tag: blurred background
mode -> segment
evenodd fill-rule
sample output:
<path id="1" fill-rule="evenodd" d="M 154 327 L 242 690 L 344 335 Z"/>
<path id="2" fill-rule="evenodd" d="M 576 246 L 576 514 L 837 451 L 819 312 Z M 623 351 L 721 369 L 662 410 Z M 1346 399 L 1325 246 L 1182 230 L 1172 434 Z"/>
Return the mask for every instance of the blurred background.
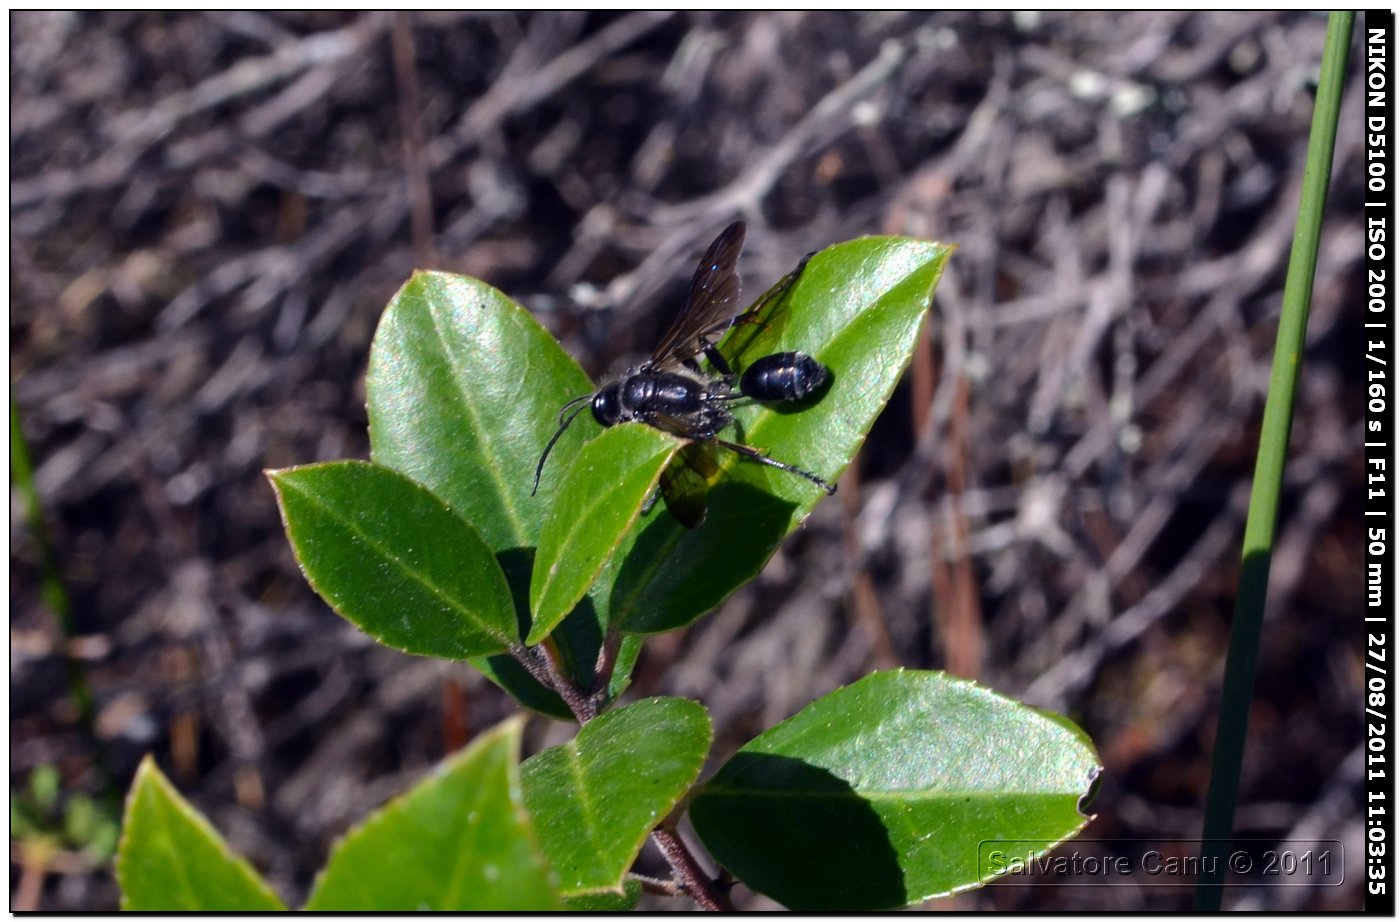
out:
<path id="1" fill-rule="evenodd" d="M 1326 22 L 1309 14 L 729 13 L 330 14 L 10 13 L 10 377 L 48 534 L 35 530 L 17 491 L 11 498 L 11 908 L 114 909 L 118 896 L 108 863 L 119 797 L 145 751 L 293 906 L 301 904 L 334 836 L 516 707 L 470 668 L 378 649 L 313 595 L 294 565 L 263 468 L 368 455 L 363 380 L 371 336 L 387 300 L 416 266 L 474 274 L 521 300 L 598 377 L 649 351 L 705 245 L 732 219 L 749 221 L 745 289 L 755 297 L 811 250 L 864 234 L 905 234 L 958 243 L 917 358 L 849 474 L 758 579 L 693 628 L 649 641 L 631 694 L 698 696 L 718 727 L 715 761 L 810 700 L 878 668 L 945 668 L 1080 722 L 1107 766 L 1087 837 L 1155 840 L 1198 836 L 1245 511 Z M 1238 835 L 1288 842 L 1340 838 L 1354 860 L 1361 847 L 1361 115 L 1358 19 L 1318 272 L 1237 821 Z M 952 908 L 1187 908 L 1189 889 L 996 886 L 939 903 Z M 1338 888 L 1233 888 L 1227 908 L 1358 909 L 1360 875 Z M 568 727 L 538 717 L 526 732 L 531 749 L 567 739 Z M 740 888 L 742 905 L 773 906 Z"/>

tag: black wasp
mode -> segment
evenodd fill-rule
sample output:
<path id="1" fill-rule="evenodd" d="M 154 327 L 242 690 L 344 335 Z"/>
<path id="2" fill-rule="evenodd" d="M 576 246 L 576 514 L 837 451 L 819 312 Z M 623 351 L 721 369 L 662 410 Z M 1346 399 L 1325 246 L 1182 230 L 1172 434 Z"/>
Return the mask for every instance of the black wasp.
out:
<path id="1" fill-rule="evenodd" d="M 636 420 L 694 443 L 714 443 L 753 461 L 801 476 L 832 494 L 835 487 L 811 472 L 771 458 L 754 447 L 716 437 L 734 419 L 730 404 L 745 398 L 770 403 L 799 403 L 820 390 L 829 379 L 829 370 L 810 356 L 797 352 L 781 352 L 757 359 L 738 376 L 713 343 L 733 324 L 753 321 L 762 303 L 736 318 L 741 286 L 736 264 L 745 238 L 745 224 L 738 220 L 726 228 L 709 247 L 692 278 L 682 306 L 647 361 L 603 386 L 595 394 L 576 397 L 560 409 L 560 427 L 546 445 L 537 467 L 533 496 L 550 450 L 586 406 L 602 427 Z M 688 527 L 698 523 L 704 508 L 676 501 L 681 475 L 668 470 L 661 483 L 671 511 Z M 687 446 L 680 458 L 704 479 L 714 472 L 704 470 L 704 457 Z M 718 376 L 703 371 L 697 358 L 703 353 Z M 801 265 L 779 287 L 790 285 Z"/>

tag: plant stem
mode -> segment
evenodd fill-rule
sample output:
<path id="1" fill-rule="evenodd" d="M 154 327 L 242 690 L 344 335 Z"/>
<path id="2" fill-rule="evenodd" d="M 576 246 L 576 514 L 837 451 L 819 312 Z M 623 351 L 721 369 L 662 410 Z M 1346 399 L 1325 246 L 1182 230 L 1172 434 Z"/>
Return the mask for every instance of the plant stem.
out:
<path id="1" fill-rule="evenodd" d="M 1224 684 L 1202 835 L 1201 874 L 1193 905 L 1198 912 L 1219 910 L 1223 894 L 1224 860 L 1231 839 L 1265 604 L 1273 543 L 1295 392 L 1304 344 L 1308 311 L 1336 133 L 1353 12 L 1330 14 L 1305 166 L 1298 220 L 1290 258 L 1245 532 L 1242 567 L 1225 667 Z"/>
<path id="2" fill-rule="evenodd" d="M 591 696 L 585 695 L 570 679 L 560 663 L 558 651 L 550 638 L 535 648 L 518 645 L 510 649 L 510 653 L 537 681 L 559 694 L 581 726 L 597 716 L 610 679 L 610 673 L 620 645 L 620 635 L 609 634 L 600 650 L 596 682 L 602 689 Z M 707 876 L 674 827 L 663 824 L 653 830 L 652 837 L 675 874 L 675 885 L 642 878 L 643 886 L 650 891 L 674 896 L 678 890 L 691 896 L 701 908 L 711 911 L 736 911 L 723 888 Z"/>
<path id="3" fill-rule="evenodd" d="M 532 648 L 519 645 L 510 648 L 510 653 L 540 684 L 558 693 L 581 726 L 598 715 L 597 704 L 583 693 L 567 676 L 558 662 L 558 654 L 548 639 L 541 646 Z"/>
<path id="4" fill-rule="evenodd" d="M 701 908 L 710 911 L 735 912 L 736 908 L 725 893 L 705 873 L 673 827 L 662 825 L 653 830 L 652 838 L 673 870 L 682 890 L 693 898 Z"/>
<path id="5" fill-rule="evenodd" d="M 52 847 L 46 844 L 25 846 L 21 844 L 17 849 L 12 845 L 12 860 L 18 850 L 21 875 L 12 905 L 12 911 L 25 912 L 32 912 L 38 909 L 45 876 L 48 870 Z"/>

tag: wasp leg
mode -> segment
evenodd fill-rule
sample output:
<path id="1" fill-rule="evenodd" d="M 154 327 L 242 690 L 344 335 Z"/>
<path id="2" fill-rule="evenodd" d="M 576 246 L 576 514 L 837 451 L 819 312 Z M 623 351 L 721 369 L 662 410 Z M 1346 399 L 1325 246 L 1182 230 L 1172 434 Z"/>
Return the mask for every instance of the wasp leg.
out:
<path id="1" fill-rule="evenodd" d="M 726 387 L 731 388 L 737 383 L 738 378 L 727 361 L 708 338 L 701 336 L 699 342 L 702 352 L 707 358 L 713 367 L 721 376 Z M 705 376 L 704 371 L 695 357 L 691 356 L 681 363 L 697 375 Z"/>
<path id="2" fill-rule="evenodd" d="M 764 310 L 772 303 L 786 295 L 801 274 L 812 257 L 816 255 L 816 251 L 808 253 L 801 258 L 796 266 L 746 311 L 734 318 L 731 325 L 735 325 L 758 322 L 758 314 Z"/>
<path id="3" fill-rule="evenodd" d="M 800 476 L 820 487 L 829 495 L 833 495 L 836 491 L 836 487 L 814 474 L 797 467 L 773 459 L 764 454 L 759 450 L 749 446 L 719 439 L 715 439 L 716 443 L 750 460 L 792 473 Z"/>
<path id="4" fill-rule="evenodd" d="M 735 317 L 729 324 L 729 328 L 752 324 L 757 325 L 757 329 L 741 340 L 742 334 L 736 331 L 731 338 L 731 350 L 734 355 L 742 355 L 751 344 L 759 330 L 767 329 L 768 325 L 761 316 L 769 312 L 771 307 L 787 295 L 803 272 L 811 258 L 816 255 L 815 251 L 805 255 L 792 270 L 762 296 L 747 310 Z"/>
<path id="5" fill-rule="evenodd" d="M 728 362 L 713 344 L 707 340 L 702 338 L 701 342 L 703 351 L 713 367 L 721 374 L 726 384 L 732 387 L 737 377 Z"/>

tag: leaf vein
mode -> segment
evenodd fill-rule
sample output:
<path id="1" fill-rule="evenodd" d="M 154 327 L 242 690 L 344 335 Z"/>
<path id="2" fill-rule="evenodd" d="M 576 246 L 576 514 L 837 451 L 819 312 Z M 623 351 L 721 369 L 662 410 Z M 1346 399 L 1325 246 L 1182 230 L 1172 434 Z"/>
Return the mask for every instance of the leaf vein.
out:
<path id="1" fill-rule="evenodd" d="M 436 341 L 444 360 L 452 370 L 456 394 L 474 432 L 478 437 L 477 444 L 481 451 L 483 460 L 482 468 L 488 472 L 496 482 L 496 494 L 500 499 L 501 508 L 519 545 L 524 545 L 528 541 L 527 530 L 513 501 L 509 483 L 503 473 L 499 455 L 492 440 L 484 437 L 485 431 L 479 409 L 472 400 L 465 383 L 469 376 L 448 347 L 448 340 L 444 333 L 439 312 L 431 299 L 425 298 L 428 302 L 428 312 L 432 322 Z"/>
<path id="2" fill-rule="evenodd" d="M 462 604 L 452 594 L 385 545 L 376 540 L 352 519 L 342 515 L 334 505 L 325 502 L 315 493 L 302 488 L 301 494 L 347 531 L 358 537 L 372 550 L 378 552 L 384 560 L 396 566 L 398 570 L 423 587 L 433 596 L 491 638 L 506 643 L 510 642 L 509 636 Z"/>

